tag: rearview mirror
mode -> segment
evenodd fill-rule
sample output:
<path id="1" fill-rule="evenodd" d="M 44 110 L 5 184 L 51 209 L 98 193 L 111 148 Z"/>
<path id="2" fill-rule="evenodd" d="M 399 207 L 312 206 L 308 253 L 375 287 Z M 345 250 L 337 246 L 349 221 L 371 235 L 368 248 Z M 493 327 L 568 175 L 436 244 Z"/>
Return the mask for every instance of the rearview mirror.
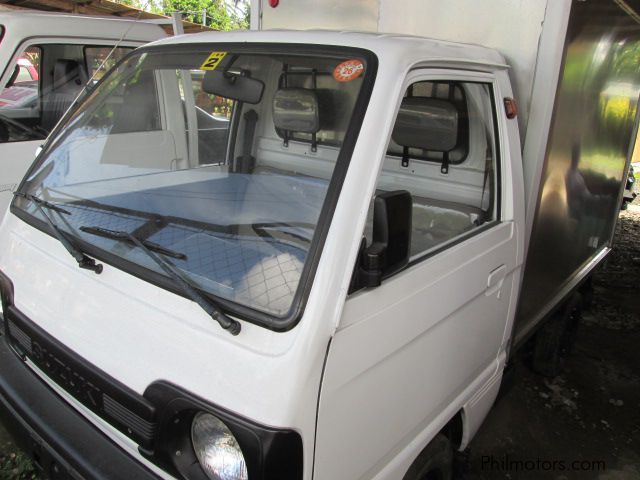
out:
<path id="1" fill-rule="evenodd" d="M 204 92 L 229 99 L 251 104 L 255 104 L 260 103 L 264 89 L 264 83 L 259 80 L 233 73 L 220 71 L 208 71 L 204 76 L 202 82 L 202 88 Z"/>
<path id="2" fill-rule="evenodd" d="M 406 266 L 409 262 L 412 224 L 412 198 L 409 192 L 404 190 L 400 190 L 378 194 L 374 201 L 373 235 L 372 242 L 368 247 L 363 245 L 351 289 L 351 292 L 363 287 L 374 287 L 380 285 L 381 281 L 397 272 Z"/>

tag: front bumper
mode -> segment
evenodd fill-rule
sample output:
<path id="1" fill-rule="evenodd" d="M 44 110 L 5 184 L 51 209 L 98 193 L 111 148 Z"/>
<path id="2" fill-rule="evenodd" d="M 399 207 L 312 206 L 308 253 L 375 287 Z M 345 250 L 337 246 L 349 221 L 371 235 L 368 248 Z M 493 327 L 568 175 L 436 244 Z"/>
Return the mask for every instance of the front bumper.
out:
<path id="1" fill-rule="evenodd" d="M 32 458 L 42 477 L 54 479 L 159 479 L 156 475 L 121 449 L 39 379 L 34 373 L 9 347 L 4 336 L 0 336 L 0 417 L 3 423 Z"/>

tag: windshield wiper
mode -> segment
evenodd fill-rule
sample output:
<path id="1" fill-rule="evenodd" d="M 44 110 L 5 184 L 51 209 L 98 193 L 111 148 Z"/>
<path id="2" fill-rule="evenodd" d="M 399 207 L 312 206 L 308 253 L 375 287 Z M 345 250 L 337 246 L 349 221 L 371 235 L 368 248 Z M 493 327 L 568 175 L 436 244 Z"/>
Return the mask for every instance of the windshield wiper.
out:
<path id="1" fill-rule="evenodd" d="M 68 215 L 71 215 L 71 212 L 61 207 L 46 200 L 40 198 L 34 195 L 21 192 L 14 192 L 14 196 L 18 196 L 27 199 L 48 209 L 61 213 Z"/>
<path id="2" fill-rule="evenodd" d="M 239 334 L 241 329 L 241 324 L 237 321 L 232 319 L 222 312 L 218 306 L 212 301 L 204 297 L 190 281 L 183 276 L 173 264 L 158 255 L 149 247 L 149 243 L 157 246 L 155 243 L 140 239 L 128 232 L 110 230 L 99 227 L 80 227 L 80 230 L 92 234 L 132 243 L 146 253 L 157 265 L 161 267 L 164 271 L 182 291 L 201 307 L 210 317 L 219 323 L 222 328 L 228 331 L 234 336 Z M 175 258 L 187 258 L 182 254 L 178 254 L 161 246 L 159 253 L 165 254 L 169 251 L 175 255 L 183 255 Z"/>
<path id="3" fill-rule="evenodd" d="M 131 239 L 131 237 L 138 238 L 127 232 L 108 229 L 100 227 L 91 227 L 81 226 L 80 230 L 87 233 L 107 238 L 125 241 L 130 243 L 134 243 Z M 187 256 L 183 253 L 168 249 L 154 242 L 147 240 L 142 240 L 138 239 L 144 246 L 150 250 L 160 253 L 163 255 L 182 260 L 186 260 Z"/>
<path id="4" fill-rule="evenodd" d="M 45 211 L 44 208 L 55 211 L 61 214 L 72 215 L 70 212 L 56 205 L 34 195 L 16 191 L 13 195 L 22 197 L 33 202 L 40 213 L 44 217 L 51 229 L 53 234 L 62 244 L 65 248 L 76 260 L 80 268 L 90 270 L 99 275 L 103 270 L 103 265 L 96 263 L 96 261 L 85 254 L 70 241 L 66 237 L 62 229 L 57 225 L 53 221 Z"/>

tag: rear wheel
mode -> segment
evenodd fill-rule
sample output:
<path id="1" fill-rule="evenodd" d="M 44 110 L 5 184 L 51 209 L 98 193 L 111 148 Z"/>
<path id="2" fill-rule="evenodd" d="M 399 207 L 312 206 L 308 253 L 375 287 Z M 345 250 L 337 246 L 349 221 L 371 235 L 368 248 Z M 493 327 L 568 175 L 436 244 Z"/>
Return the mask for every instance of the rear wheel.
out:
<path id="1" fill-rule="evenodd" d="M 535 372 L 548 377 L 554 377 L 561 373 L 573 348 L 581 313 L 581 294 L 575 294 L 565 305 L 544 324 L 536 334 L 532 359 L 532 367 Z"/>
<path id="2" fill-rule="evenodd" d="M 450 440 L 444 434 L 440 433 L 430 442 L 415 460 L 403 478 L 403 480 L 452 480 L 453 458 L 453 448 Z"/>

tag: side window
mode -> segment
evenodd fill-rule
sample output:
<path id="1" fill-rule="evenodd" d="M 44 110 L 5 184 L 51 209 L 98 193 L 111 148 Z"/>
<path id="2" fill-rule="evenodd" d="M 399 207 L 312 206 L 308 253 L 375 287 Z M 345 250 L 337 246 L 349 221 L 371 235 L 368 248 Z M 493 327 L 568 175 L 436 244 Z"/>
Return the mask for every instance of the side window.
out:
<path id="1" fill-rule="evenodd" d="M 411 245 L 411 261 L 416 260 L 460 239 L 481 226 L 498 219 L 499 190 L 498 185 L 499 172 L 493 96 L 491 84 L 469 82 L 417 82 L 409 87 L 402 101 L 391 136 L 391 140 L 377 187 L 377 192 L 405 190 L 411 194 L 413 203 Z M 366 235 L 370 244 L 373 218 L 371 210 Z"/>
<path id="2" fill-rule="evenodd" d="M 37 132 L 38 124 L 37 120 L 41 87 L 40 83 L 42 60 L 42 49 L 37 46 L 31 46 L 24 50 L 19 57 L 14 68 L 13 74 L 5 85 L 0 90 L 0 143 L 23 141 L 45 137 L 44 132 Z"/>
<path id="3" fill-rule="evenodd" d="M 88 46 L 84 48 L 87 73 L 89 78 L 93 78 L 95 82 L 100 79 L 106 72 L 114 66 L 127 54 L 133 50 L 133 47 L 118 47 L 116 48 L 108 46 Z"/>

